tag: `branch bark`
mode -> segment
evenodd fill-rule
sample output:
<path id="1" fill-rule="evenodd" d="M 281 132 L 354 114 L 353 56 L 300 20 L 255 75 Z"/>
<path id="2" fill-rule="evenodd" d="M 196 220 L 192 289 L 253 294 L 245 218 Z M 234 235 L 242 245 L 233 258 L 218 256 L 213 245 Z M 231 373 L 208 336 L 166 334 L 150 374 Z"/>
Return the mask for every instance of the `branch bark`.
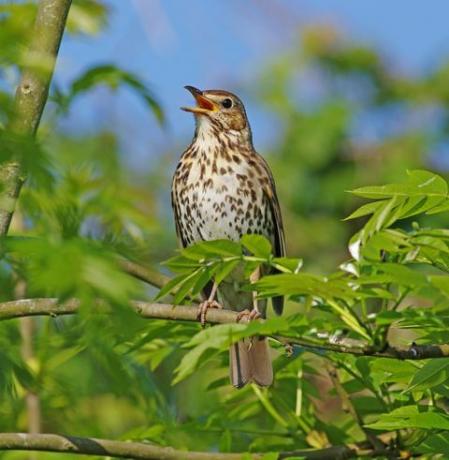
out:
<path id="1" fill-rule="evenodd" d="M 12 118 L 7 126 L 7 130 L 10 134 L 26 137 L 31 137 L 35 136 L 47 99 L 50 84 L 69 9 L 71 4 L 71 0 L 40 0 L 31 40 L 24 62 L 29 66 L 24 68 L 20 82 L 16 92 Z M 19 158 L 3 164 L 0 169 L 0 183 L 1 187 L 0 202 L 0 237 L 7 234 L 19 193 L 25 178 L 25 172 Z M 30 62 L 38 62 L 43 66 L 37 70 L 36 65 L 31 67 Z"/>
<path id="2" fill-rule="evenodd" d="M 180 451 L 170 447 L 163 447 L 149 443 L 116 441 L 104 439 L 88 438 L 51 434 L 0 433 L 0 450 L 44 451 L 88 455 L 95 455 L 145 460 L 239 460 L 243 457 L 254 460 L 261 460 L 265 453 L 220 453 Z M 364 445 L 346 446 L 342 445 L 319 449 L 309 449 L 278 453 L 279 460 L 291 457 L 299 457 L 311 460 L 341 460 L 355 458 L 361 455 L 374 458 L 387 452 L 383 449 L 378 451 L 369 449 Z"/>
<path id="3" fill-rule="evenodd" d="M 144 267 L 132 261 L 123 258 L 119 260 L 119 264 L 122 270 L 130 275 L 155 287 L 161 288 L 170 281 L 171 278 L 158 272 L 159 271 L 146 267 Z"/>
<path id="4" fill-rule="evenodd" d="M 26 414 L 28 433 L 35 434 L 42 432 L 42 423 L 41 402 L 39 394 L 33 386 L 24 385 L 26 392 L 25 396 Z M 21 353 L 23 361 L 28 365 L 32 365 L 36 358 L 34 346 L 36 318 L 30 317 L 21 317 L 20 322 L 21 348 Z M 23 299 L 26 295 L 27 289 L 27 285 L 24 279 L 21 279 L 19 274 L 14 271 L 14 277 L 16 282 L 14 292 L 15 299 Z M 18 212 L 15 222 L 17 230 L 21 232 L 24 230 L 24 220 L 22 215 Z M 34 452 L 30 452 L 28 456 L 28 460 L 36 460 L 38 455 Z"/>
<path id="5" fill-rule="evenodd" d="M 416 360 L 449 357 L 449 344 L 418 345 L 414 343 L 408 348 L 389 346 L 382 350 L 378 350 L 362 341 L 351 339 L 341 339 L 337 342 L 318 342 L 309 338 L 273 336 L 275 339 L 283 343 L 299 346 L 314 352 L 330 352 L 345 353 L 362 356 L 372 356 L 404 360 Z M 75 314 L 79 308 L 80 302 L 76 299 L 71 299 L 63 303 L 54 298 L 38 298 L 34 299 L 24 299 L 0 303 L 0 321 L 10 319 L 31 316 L 58 316 Z M 140 301 L 131 301 L 130 305 L 140 317 L 147 318 L 197 322 L 197 307 L 190 305 L 180 305 L 176 306 L 169 304 L 155 303 Z M 224 309 L 210 309 L 207 314 L 207 323 L 214 324 L 236 323 L 239 312 Z M 104 302 L 99 301 L 95 304 L 99 313 L 108 313 L 108 309 Z"/>

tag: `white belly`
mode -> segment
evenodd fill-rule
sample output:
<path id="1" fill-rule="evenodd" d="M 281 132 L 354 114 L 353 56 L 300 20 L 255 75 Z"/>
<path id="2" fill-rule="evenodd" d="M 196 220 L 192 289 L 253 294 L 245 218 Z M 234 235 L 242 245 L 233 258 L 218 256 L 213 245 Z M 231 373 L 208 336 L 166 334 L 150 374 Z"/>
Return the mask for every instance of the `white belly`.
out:
<path id="1" fill-rule="evenodd" d="M 188 191 L 188 201 L 197 204 L 192 214 L 195 220 L 193 228 L 195 241 L 221 239 L 239 240 L 243 234 L 257 231 L 257 220 L 261 231 L 262 227 L 262 193 L 256 193 L 255 200 L 251 200 L 251 194 L 247 187 L 242 187 L 235 174 L 215 175 L 212 186 L 204 187 L 195 187 Z"/>
<path id="2" fill-rule="evenodd" d="M 228 150 L 224 154 L 222 148 L 226 141 L 220 142 L 214 137 L 198 136 L 196 142 L 186 151 L 175 175 L 174 203 L 179 220 L 179 231 L 186 245 L 205 240 L 226 239 L 237 241 L 246 233 L 258 233 L 272 239 L 274 232 L 274 221 L 268 199 L 263 190 L 263 180 L 267 181 L 260 168 L 255 168 L 254 162 L 249 151 Z"/>

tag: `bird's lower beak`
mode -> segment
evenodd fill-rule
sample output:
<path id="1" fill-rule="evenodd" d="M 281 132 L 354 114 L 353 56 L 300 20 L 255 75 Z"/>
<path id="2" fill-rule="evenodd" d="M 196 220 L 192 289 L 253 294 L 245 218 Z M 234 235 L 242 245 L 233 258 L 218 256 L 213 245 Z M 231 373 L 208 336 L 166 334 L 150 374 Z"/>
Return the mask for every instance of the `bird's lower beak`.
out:
<path id="1" fill-rule="evenodd" d="M 217 110 L 218 108 L 216 104 L 205 96 L 202 91 L 192 86 L 185 86 L 185 90 L 186 89 L 194 96 L 197 106 L 195 107 L 181 107 L 182 110 L 196 114 L 208 114 Z"/>

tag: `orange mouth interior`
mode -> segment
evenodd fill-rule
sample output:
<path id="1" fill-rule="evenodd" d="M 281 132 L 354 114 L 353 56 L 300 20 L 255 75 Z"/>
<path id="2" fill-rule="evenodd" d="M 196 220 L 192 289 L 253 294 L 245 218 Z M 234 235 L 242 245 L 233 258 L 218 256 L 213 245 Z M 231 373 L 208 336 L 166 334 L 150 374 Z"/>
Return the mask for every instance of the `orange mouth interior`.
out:
<path id="1" fill-rule="evenodd" d="M 201 95 L 196 95 L 195 98 L 197 103 L 200 108 L 211 111 L 215 109 L 213 102 Z"/>

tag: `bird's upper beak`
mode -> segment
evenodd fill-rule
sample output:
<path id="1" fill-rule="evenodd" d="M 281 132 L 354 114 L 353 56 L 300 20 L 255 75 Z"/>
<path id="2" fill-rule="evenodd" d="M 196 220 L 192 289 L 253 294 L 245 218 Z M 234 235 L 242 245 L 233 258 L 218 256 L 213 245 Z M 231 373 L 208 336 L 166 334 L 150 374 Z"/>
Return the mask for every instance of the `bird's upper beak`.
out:
<path id="1" fill-rule="evenodd" d="M 185 88 L 192 94 L 196 101 L 197 105 L 196 107 L 181 107 L 182 110 L 194 113 L 195 114 L 208 114 L 217 110 L 218 108 L 217 104 L 210 99 L 207 98 L 202 91 L 192 86 L 185 86 Z"/>

